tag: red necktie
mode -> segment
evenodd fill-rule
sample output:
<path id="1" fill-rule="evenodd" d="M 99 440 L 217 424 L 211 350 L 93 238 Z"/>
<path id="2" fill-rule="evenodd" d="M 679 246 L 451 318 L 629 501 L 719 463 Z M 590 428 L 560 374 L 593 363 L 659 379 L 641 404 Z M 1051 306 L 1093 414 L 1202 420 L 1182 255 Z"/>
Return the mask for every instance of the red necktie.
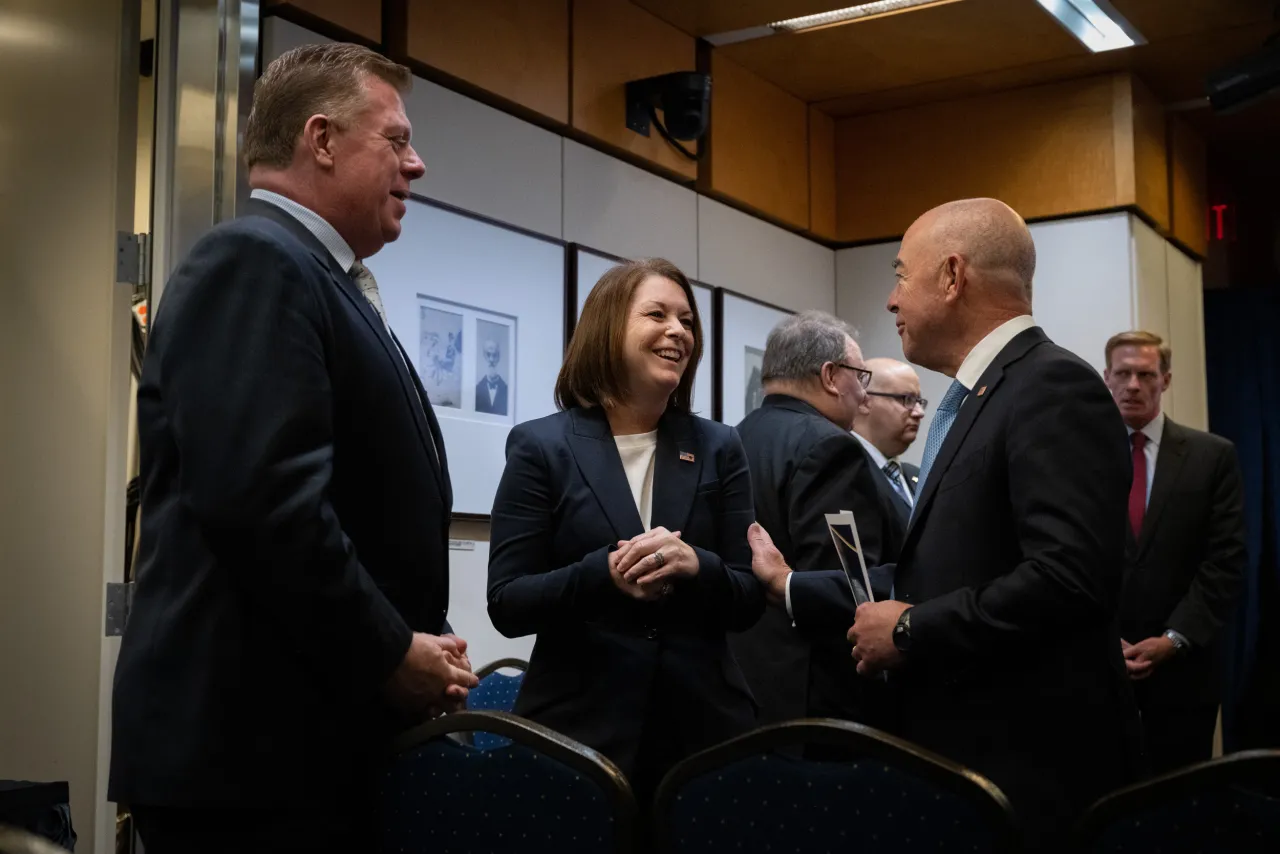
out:
<path id="1" fill-rule="evenodd" d="M 1147 463 L 1145 453 L 1146 435 L 1141 432 L 1135 432 L 1131 435 L 1133 476 L 1128 505 L 1129 519 L 1135 539 L 1140 536 L 1146 508 L 1147 488 Z"/>

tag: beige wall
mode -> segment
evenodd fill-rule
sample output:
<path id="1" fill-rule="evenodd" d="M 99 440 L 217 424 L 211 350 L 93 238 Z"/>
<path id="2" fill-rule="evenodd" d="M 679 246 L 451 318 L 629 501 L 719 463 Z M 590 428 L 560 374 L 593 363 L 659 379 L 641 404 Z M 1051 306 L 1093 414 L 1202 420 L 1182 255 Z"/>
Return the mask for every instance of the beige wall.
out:
<path id="1" fill-rule="evenodd" d="M 119 577 L 122 568 L 125 443 L 128 395 L 128 288 L 114 283 L 115 232 L 132 228 L 138 0 L 13 0 L 5 3 L 0 39 L 0 224 L 6 268 L 0 338 L 0 526 L 0 777 L 69 781 L 80 852 L 108 852 L 115 816 L 105 805 L 106 709 L 115 650 L 103 637 L 104 581 Z"/>

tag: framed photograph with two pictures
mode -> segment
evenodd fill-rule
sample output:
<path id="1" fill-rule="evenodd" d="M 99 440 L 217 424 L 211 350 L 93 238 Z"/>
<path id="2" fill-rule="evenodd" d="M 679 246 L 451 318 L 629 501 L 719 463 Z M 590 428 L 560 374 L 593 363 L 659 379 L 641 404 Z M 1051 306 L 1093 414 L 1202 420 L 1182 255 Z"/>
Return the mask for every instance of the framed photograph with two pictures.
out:
<path id="1" fill-rule="evenodd" d="M 695 374 L 693 390 L 693 409 L 695 414 L 705 418 L 715 418 L 716 380 L 714 361 L 716 334 L 715 330 L 713 289 L 691 279 L 690 281 L 701 323 L 703 338 L 703 353 Z M 574 297 L 570 331 L 580 315 L 588 295 L 605 272 L 621 263 L 626 259 L 574 244 L 571 248 L 573 257 L 573 275 L 571 279 L 574 289 Z"/>
<path id="2" fill-rule="evenodd" d="M 721 397 L 720 406 L 721 419 L 724 423 L 736 426 L 745 416 L 759 407 L 764 398 L 761 375 L 764 351 L 769 332 L 781 321 L 795 313 L 775 306 L 722 289 L 718 291 L 721 348 L 719 352 Z"/>
<path id="3" fill-rule="evenodd" d="M 565 244 L 416 197 L 409 202 L 400 237 L 367 262 L 377 280 L 388 321 L 416 368 L 437 418 L 448 455 L 456 516 L 467 518 L 488 517 L 505 464 L 505 443 L 513 425 L 554 413 L 553 389 L 562 360 L 565 333 Z"/>

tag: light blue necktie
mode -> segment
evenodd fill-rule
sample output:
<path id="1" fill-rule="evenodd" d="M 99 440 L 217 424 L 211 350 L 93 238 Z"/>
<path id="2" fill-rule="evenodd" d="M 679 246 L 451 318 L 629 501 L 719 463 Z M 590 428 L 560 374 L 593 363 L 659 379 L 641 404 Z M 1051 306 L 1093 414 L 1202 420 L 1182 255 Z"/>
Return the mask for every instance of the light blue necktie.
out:
<path id="1" fill-rule="evenodd" d="M 928 434 L 922 463 L 917 482 L 916 495 L 921 496 L 934 463 L 949 430 L 957 417 L 959 409 L 968 392 L 967 388 L 958 380 L 954 380 L 938 406 Z"/>

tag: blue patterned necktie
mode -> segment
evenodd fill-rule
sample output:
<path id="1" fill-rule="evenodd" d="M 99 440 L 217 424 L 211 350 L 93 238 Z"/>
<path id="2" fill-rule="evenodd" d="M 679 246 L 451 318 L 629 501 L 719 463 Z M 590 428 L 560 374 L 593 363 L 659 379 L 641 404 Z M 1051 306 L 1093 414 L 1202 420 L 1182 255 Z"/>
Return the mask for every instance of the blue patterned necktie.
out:
<path id="1" fill-rule="evenodd" d="M 949 430 L 956 418 L 961 404 L 969 391 L 959 380 L 954 380 L 939 404 L 928 433 L 923 459 L 918 478 L 916 492 L 917 496 L 922 495 L 933 465 Z"/>
<path id="2" fill-rule="evenodd" d="M 900 476 L 901 472 L 901 467 L 896 461 L 890 460 L 883 466 L 882 470 L 890 482 L 891 486 L 903 501 L 909 505 L 913 503 L 906 493 L 904 484 Z"/>

